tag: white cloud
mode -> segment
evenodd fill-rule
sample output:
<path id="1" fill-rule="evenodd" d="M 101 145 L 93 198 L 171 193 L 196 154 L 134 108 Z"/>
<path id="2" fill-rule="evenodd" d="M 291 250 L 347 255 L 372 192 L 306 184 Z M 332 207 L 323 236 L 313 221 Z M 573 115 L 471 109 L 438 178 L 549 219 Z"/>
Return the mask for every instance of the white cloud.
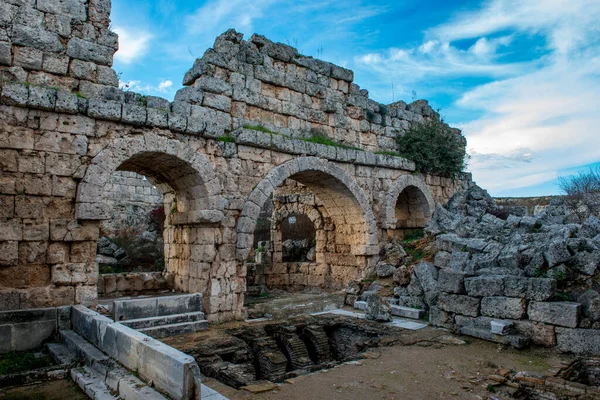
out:
<path id="1" fill-rule="evenodd" d="M 472 158 L 469 167 L 478 183 L 493 193 L 543 183 L 556 178 L 560 171 L 598 161 L 600 156 L 600 138 L 598 134 L 600 93 L 600 4 L 597 0 L 494 0 L 485 2 L 479 10 L 461 13 L 447 22 L 426 31 L 423 43 L 412 48 L 393 49 L 360 57 L 357 61 L 375 70 L 388 79 L 390 75 L 400 82 L 447 85 L 444 80 L 450 77 L 459 79 L 477 77 L 492 78 L 491 82 L 473 87 L 466 91 L 452 107 L 459 113 L 482 116 L 460 124 L 467 139 Z M 520 51 L 523 62 L 506 62 L 502 52 Z M 537 48 L 512 47 L 516 36 L 530 43 L 535 39 Z M 473 39 L 473 44 L 466 50 L 458 48 L 456 42 Z"/>
<path id="2" fill-rule="evenodd" d="M 209 33 L 212 35 L 217 31 L 231 28 L 248 33 L 252 30 L 252 24 L 255 19 L 260 18 L 263 14 L 263 9 L 274 3 L 276 0 L 256 0 L 252 1 L 242 0 L 210 0 L 186 18 L 185 22 L 187 30 L 189 34 L 196 34 Z"/>
<path id="3" fill-rule="evenodd" d="M 133 80 L 129 81 L 119 81 L 119 87 L 123 90 L 131 91 L 143 94 L 160 95 L 167 95 L 175 93 L 175 88 L 173 88 L 173 82 L 170 80 L 163 80 L 158 83 L 158 85 L 154 85 L 138 80 Z"/>
<path id="4" fill-rule="evenodd" d="M 120 61 L 126 64 L 130 64 L 140 59 L 148 52 L 150 40 L 152 39 L 153 35 L 148 32 L 141 30 L 132 30 L 119 27 L 113 29 L 119 36 L 119 49 L 115 55 L 115 59 Z"/>
<path id="5" fill-rule="evenodd" d="M 167 92 L 170 87 L 172 87 L 173 83 L 171 80 L 166 80 L 160 82 L 157 88 L 158 91 L 163 92 Z"/>

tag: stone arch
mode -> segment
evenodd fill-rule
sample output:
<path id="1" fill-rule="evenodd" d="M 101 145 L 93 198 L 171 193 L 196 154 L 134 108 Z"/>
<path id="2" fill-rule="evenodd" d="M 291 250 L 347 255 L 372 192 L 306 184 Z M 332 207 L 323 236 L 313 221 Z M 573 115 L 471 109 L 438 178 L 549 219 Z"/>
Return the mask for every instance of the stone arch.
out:
<path id="1" fill-rule="evenodd" d="M 397 217 L 396 206 L 402 193 L 406 193 L 413 206 L 418 207 L 423 214 L 424 218 L 429 219 L 432 215 L 435 209 L 435 202 L 431 193 L 422 176 L 404 175 L 394 181 L 389 189 L 385 199 L 383 229 L 397 229 Z"/>
<path id="2" fill-rule="evenodd" d="M 236 258 L 240 261 L 245 261 L 250 251 L 253 241 L 253 234 L 261 208 L 272 195 L 276 188 L 283 184 L 286 179 L 292 179 L 306 186 L 320 199 L 331 218 L 336 221 L 337 226 L 344 230 L 343 234 L 354 237 L 350 252 L 354 255 L 371 255 L 379 253 L 376 221 L 367 196 L 363 190 L 346 171 L 334 164 L 316 157 L 300 157 L 273 168 L 254 189 L 245 203 L 236 227 L 237 239 Z"/>
<path id="3" fill-rule="evenodd" d="M 103 189 L 114 171 L 123 170 L 132 171 L 147 176 L 151 182 L 165 193 L 173 192 L 177 200 L 177 212 L 173 219 L 182 222 L 186 220 L 216 220 L 223 215 L 224 202 L 221 197 L 221 186 L 213 167 L 208 159 L 185 143 L 152 133 L 117 139 L 97 154 L 92 160 L 81 182 L 78 186 L 75 211 L 77 220 L 102 220 L 108 218 L 102 199 Z"/>

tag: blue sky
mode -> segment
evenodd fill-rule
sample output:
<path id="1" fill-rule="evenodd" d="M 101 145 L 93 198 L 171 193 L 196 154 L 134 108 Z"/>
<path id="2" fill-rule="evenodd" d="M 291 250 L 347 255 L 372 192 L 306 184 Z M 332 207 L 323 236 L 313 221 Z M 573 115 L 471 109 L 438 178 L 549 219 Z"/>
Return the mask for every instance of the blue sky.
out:
<path id="1" fill-rule="evenodd" d="M 469 166 L 475 181 L 495 196 L 526 196 L 558 193 L 557 177 L 572 174 L 600 163 L 600 0 L 590 0 L 391 1 L 331 0 L 212 0 L 206 1 L 114 0 L 111 27 L 120 35 L 120 48 L 115 57 L 114 68 L 131 90 L 172 99 L 176 90 L 180 88 L 183 75 L 214 41 L 215 37 L 229 28 L 234 28 L 248 37 L 255 32 L 298 48 L 301 53 L 336 63 L 355 71 L 355 82 L 369 91 L 372 98 L 383 103 L 424 98 L 452 125 L 461 128 L 468 141 L 468 150 L 471 155 Z"/>

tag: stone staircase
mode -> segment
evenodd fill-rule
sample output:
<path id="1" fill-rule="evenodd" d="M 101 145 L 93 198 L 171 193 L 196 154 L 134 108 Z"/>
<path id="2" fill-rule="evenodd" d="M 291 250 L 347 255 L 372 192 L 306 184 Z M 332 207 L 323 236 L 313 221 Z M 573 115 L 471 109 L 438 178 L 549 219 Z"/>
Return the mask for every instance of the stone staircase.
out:
<path id="1" fill-rule="evenodd" d="M 89 398 L 96 400 L 128 399 L 137 400 L 167 400 L 167 398 L 137 377 L 78 334 L 72 330 L 62 330 L 60 334 L 60 342 L 47 344 L 49 352 L 57 363 L 62 364 L 78 363 L 80 366 L 71 369 L 70 374 L 72 379 Z"/>
<path id="2" fill-rule="evenodd" d="M 208 328 L 208 323 L 202 310 L 202 296 L 198 294 L 185 294 L 181 295 L 114 300 L 113 305 L 113 311 L 114 321 L 122 324 L 154 338 L 161 338 L 200 331 Z"/>

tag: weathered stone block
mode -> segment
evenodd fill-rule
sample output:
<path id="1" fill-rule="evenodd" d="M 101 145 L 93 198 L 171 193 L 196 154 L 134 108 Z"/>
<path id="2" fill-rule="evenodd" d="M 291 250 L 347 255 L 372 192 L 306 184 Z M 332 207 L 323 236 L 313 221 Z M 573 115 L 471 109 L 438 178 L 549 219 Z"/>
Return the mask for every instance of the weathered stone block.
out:
<path id="1" fill-rule="evenodd" d="M 436 291 L 437 287 L 438 271 L 432 263 L 423 261 L 414 268 L 414 272 L 418 279 L 423 289 L 427 292 L 431 292 Z"/>
<path id="2" fill-rule="evenodd" d="M 534 302 L 532 301 L 529 306 L 528 310 L 529 320 L 556 325 L 573 328 L 577 327 L 581 310 L 581 304 L 570 302 Z"/>
<path id="3" fill-rule="evenodd" d="M 480 300 L 478 298 L 461 295 L 443 295 L 439 297 L 439 305 L 438 305 L 441 310 L 474 317 L 479 315 Z"/>
<path id="4" fill-rule="evenodd" d="M 591 354 L 596 355 L 600 354 L 600 330 L 592 329 L 573 329 L 557 327 L 556 330 L 556 337 L 557 347 L 564 352 L 569 352 L 577 354 Z"/>
<path id="5" fill-rule="evenodd" d="M 18 263 L 18 241 L 0 241 L 0 266 L 15 265 Z"/>
<path id="6" fill-rule="evenodd" d="M 530 278 L 514 276 L 507 276 L 504 280 L 504 295 L 510 297 L 523 297 L 530 300 L 541 301 L 547 300 L 553 296 L 556 286 L 556 281 L 552 279 L 542 278 Z"/>
<path id="7" fill-rule="evenodd" d="M 482 276 L 465 279 L 465 287 L 468 295 L 482 297 L 500 296 L 503 294 L 504 282 L 504 276 L 497 276 L 491 275 L 489 276 Z"/>
<path id="8" fill-rule="evenodd" d="M 112 121 L 120 121 L 122 114 L 122 104 L 117 102 L 102 100 L 104 99 L 90 99 L 88 103 L 88 115 L 93 118 L 97 118 Z"/>
<path id="9" fill-rule="evenodd" d="M 464 274 L 455 271 L 443 269 L 439 271 L 438 278 L 438 290 L 442 292 L 460 294 L 465 294 L 464 279 Z"/>
<path id="10" fill-rule="evenodd" d="M 114 49 L 94 43 L 86 41 L 77 37 L 73 37 L 69 41 L 67 48 L 67 55 L 70 57 L 86 61 L 90 61 L 107 66 L 111 66 Z"/>
<path id="11" fill-rule="evenodd" d="M 526 311 L 526 301 L 521 298 L 495 297 L 486 297 L 482 299 L 481 306 L 481 314 L 490 317 L 500 318 L 521 319 L 524 315 Z"/>

